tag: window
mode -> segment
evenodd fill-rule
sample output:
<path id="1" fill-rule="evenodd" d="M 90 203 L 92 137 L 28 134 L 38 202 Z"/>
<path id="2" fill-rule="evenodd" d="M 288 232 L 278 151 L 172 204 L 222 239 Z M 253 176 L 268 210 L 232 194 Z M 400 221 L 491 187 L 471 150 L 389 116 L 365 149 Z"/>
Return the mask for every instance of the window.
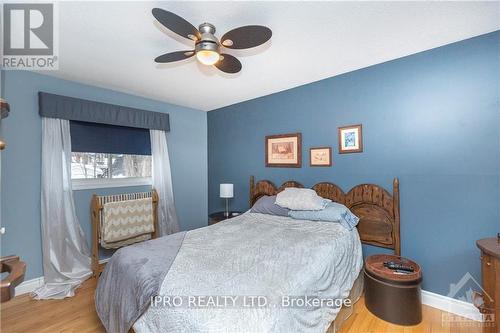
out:
<path id="1" fill-rule="evenodd" d="M 152 163 L 149 130 L 145 129 L 71 121 L 71 135 L 72 147 L 71 174 L 74 189 L 84 189 L 126 186 L 147 185 L 151 184 Z"/>
<path id="2" fill-rule="evenodd" d="M 151 156 L 126 154 L 87 153 L 72 152 L 71 171 L 72 179 L 113 179 L 120 178 L 143 177 L 151 177 Z"/>

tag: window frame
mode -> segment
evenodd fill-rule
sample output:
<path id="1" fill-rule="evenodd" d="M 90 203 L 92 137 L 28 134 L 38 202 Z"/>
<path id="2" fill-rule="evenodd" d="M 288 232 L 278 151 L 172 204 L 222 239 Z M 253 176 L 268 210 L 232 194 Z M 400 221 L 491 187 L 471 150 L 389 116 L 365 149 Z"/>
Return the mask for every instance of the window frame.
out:
<path id="1" fill-rule="evenodd" d="M 123 187 L 144 186 L 152 186 L 152 176 L 147 177 L 133 177 L 101 178 L 71 178 L 72 186 L 72 190 L 87 190 L 92 189 L 115 188 Z M 106 153 L 99 153 L 108 155 L 108 164 L 111 159 L 110 157 L 118 154 Z M 87 153 L 82 154 L 97 154 L 92 152 Z M 152 155 L 143 155 L 148 156 L 152 159 Z M 81 153 L 79 152 L 72 152 L 72 154 L 77 153 Z M 73 177 L 71 169 L 71 177 Z"/>
<path id="2" fill-rule="evenodd" d="M 84 190 L 140 186 L 152 186 L 152 155 L 150 137 L 150 130 L 142 127 L 126 126 L 103 123 L 70 120 L 71 142 L 72 141 L 70 174 L 72 190 Z M 94 173 L 95 178 L 73 178 L 73 154 L 102 154 L 107 155 L 108 162 L 106 178 L 99 178 Z M 151 168 L 150 172 L 138 172 L 126 173 L 124 174 L 135 175 L 138 177 L 121 177 L 113 178 L 113 158 L 120 158 L 113 155 L 122 155 L 149 156 L 150 159 L 148 163 Z M 134 137 L 135 146 L 127 141 L 132 137 Z M 102 142 L 110 142 L 114 144 L 103 147 Z M 96 156 L 94 156 L 94 171 L 96 166 Z M 95 141 L 96 138 L 101 138 L 101 141 Z M 94 141 L 88 139 L 91 135 Z M 126 146 L 122 146 L 125 141 Z"/>
<path id="3" fill-rule="evenodd" d="M 152 177 L 128 177 L 126 178 L 90 178 L 72 179 L 72 190 L 86 190 L 90 189 L 113 188 L 122 187 L 145 186 L 152 186 Z"/>

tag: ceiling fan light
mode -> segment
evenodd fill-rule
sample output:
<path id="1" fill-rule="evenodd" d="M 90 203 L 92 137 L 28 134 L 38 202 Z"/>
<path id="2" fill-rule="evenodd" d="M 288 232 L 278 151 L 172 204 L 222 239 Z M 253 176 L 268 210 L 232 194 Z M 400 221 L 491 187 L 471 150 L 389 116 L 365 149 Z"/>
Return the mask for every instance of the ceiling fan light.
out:
<path id="1" fill-rule="evenodd" d="M 209 50 L 199 50 L 196 54 L 198 61 L 205 65 L 213 65 L 219 61 L 219 55 L 220 54 L 215 51 Z"/>

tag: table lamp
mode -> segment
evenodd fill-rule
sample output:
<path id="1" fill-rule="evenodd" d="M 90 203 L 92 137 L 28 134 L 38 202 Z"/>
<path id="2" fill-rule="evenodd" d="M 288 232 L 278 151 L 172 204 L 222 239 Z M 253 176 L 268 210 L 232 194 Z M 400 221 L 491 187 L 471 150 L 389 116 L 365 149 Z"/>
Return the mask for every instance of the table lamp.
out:
<path id="1" fill-rule="evenodd" d="M 233 198 L 233 184 L 220 184 L 220 198 L 224 198 L 226 202 L 224 216 L 227 217 L 229 216 L 229 199 L 232 198 Z"/>

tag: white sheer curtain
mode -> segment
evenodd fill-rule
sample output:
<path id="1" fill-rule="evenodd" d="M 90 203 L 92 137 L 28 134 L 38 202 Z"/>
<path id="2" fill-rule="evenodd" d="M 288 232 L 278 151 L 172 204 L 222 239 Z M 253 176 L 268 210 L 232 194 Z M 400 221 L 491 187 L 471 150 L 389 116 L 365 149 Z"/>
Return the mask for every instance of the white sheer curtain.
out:
<path id="1" fill-rule="evenodd" d="M 168 235 L 179 231 L 179 226 L 174 203 L 172 184 L 170 163 L 167 144 L 166 133 L 165 131 L 157 130 L 150 130 L 152 159 L 152 174 L 153 186 L 158 193 L 159 197 L 158 213 L 159 221 L 159 228 L 160 236 Z"/>
<path id="2" fill-rule="evenodd" d="M 41 202 L 42 242 L 43 253 L 44 285 L 33 292 L 33 296 L 37 299 L 57 299 L 73 296 L 75 290 L 86 279 L 91 276 L 89 250 L 82 230 L 75 212 L 71 181 L 71 142 L 69 121 L 65 120 L 43 117 L 42 122 L 42 157 Z"/>

